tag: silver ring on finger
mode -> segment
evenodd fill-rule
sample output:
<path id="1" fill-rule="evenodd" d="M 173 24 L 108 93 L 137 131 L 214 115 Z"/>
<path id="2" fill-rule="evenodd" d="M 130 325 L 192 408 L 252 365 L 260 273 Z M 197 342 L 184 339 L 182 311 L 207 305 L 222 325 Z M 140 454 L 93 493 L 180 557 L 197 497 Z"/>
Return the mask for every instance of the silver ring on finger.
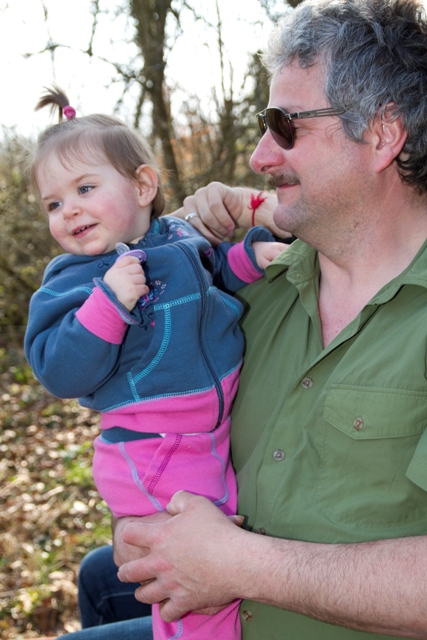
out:
<path id="1" fill-rule="evenodd" d="M 194 212 L 187 214 L 184 219 L 186 220 L 184 221 L 189 221 L 194 217 L 200 217 L 197 213 Z"/>

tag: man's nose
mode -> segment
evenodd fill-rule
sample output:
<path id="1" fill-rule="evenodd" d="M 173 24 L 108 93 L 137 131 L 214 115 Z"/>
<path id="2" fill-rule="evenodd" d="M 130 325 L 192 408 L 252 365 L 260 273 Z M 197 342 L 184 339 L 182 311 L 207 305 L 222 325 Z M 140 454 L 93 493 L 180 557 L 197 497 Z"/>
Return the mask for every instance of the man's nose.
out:
<path id="1" fill-rule="evenodd" d="M 273 169 L 286 164 L 286 152 L 277 143 L 273 138 L 269 129 L 267 130 L 260 140 L 250 159 L 250 165 L 253 171 L 259 174 L 264 174 L 271 173 Z"/>

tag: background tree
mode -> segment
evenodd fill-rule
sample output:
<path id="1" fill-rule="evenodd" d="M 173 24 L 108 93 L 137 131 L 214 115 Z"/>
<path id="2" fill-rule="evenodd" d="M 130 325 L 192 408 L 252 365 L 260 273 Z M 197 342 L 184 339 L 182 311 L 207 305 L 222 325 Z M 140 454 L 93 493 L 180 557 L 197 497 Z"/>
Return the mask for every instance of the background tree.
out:
<path id="1" fill-rule="evenodd" d="M 135 42 L 141 55 L 141 71 L 133 80 L 140 85 L 135 121 L 138 125 L 144 104 L 147 100 L 151 102 L 152 139 L 161 151 L 162 163 L 167 172 L 167 190 L 172 208 L 180 206 L 184 197 L 200 186 L 214 179 L 232 183 L 249 179 L 248 160 L 254 148 L 255 132 L 253 124 L 250 120 L 256 109 L 243 113 L 242 107 L 248 105 L 256 93 L 266 98 L 268 94 L 266 75 L 253 60 L 245 79 L 244 86 L 251 87 L 236 98 L 232 82 L 233 74 L 232 61 L 226 59 L 222 28 L 222 21 L 218 0 L 215 0 L 216 22 L 210 22 L 190 2 L 166 0 L 130 0 L 128 7 L 130 17 L 135 23 Z M 179 112 L 185 122 L 177 127 L 171 112 L 171 98 L 174 88 L 168 85 L 166 78 L 167 57 L 173 54 L 173 45 L 181 31 L 180 20 L 184 12 L 192 13 L 194 19 L 215 33 L 219 58 L 220 92 L 213 92 L 212 101 L 215 106 L 215 118 L 205 116 L 199 96 L 189 96 L 183 103 Z M 276 3 L 271 0 L 264 0 L 263 7 L 266 14 Z M 226 67 L 229 71 L 230 82 L 226 81 Z M 255 69 L 257 73 L 256 77 L 250 76 Z M 128 71 L 124 79 L 128 81 Z"/>
<path id="2" fill-rule="evenodd" d="M 126 65 L 114 59 L 106 60 L 112 68 L 112 82 L 121 84 L 122 92 L 117 104 L 118 113 L 129 96 L 134 96 L 132 125 L 141 128 L 150 141 L 162 166 L 169 212 L 180 206 L 184 197 L 212 180 L 217 180 L 232 184 L 247 184 L 262 188 L 264 181 L 250 171 L 249 159 L 259 137 L 254 115 L 268 103 L 268 79 L 256 51 L 248 57 L 248 67 L 240 88 L 235 87 L 233 61 L 228 59 L 223 35 L 223 21 L 218 0 L 211 7 L 209 19 L 196 0 L 125 0 L 123 4 L 104 9 L 101 0 L 91 0 L 88 18 L 90 22 L 89 37 L 84 52 L 90 59 L 97 55 L 97 34 L 108 15 L 113 25 L 117 11 L 127 12 L 130 29 L 130 39 L 135 53 Z M 0 328 L 22 328 L 25 324 L 29 298 L 41 280 L 44 269 L 49 260 L 60 251 L 50 236 L 44 216 L 30 191 L 24 168 L 26 151 L 29 142 L 13 131 L 4 130 L 0 145 L 0 272 L 2 276 L 0 286 Z M 213 89 L 208 106 L 206 96 L 190 95 L 167 76 L 168 61 L 172 59 L 178 38 L 186 36 L 181 23 L 190 18 L 211 36 L 218 53 L 218 87 Z M 40 52 L 27 54 L 28 58 L 38 55 L 49 55 L 54 66 L 59 49 L 70 46 L 56 41 L 52 32 L 46 0 L 41 0 L 47 35 L 46 45 Z M 281 0 L 259 0 L 261 20 L 267 22 L 275 20 L 277 7 L 284 8 Z M 182 97 L 176 107 L 178 93 Z"/>
<path id="3" fill-rule="evenodd" d="M 47 220 L 37 203 L 31 191 L 25 169 L 26 155 L 26 141 L 12 131 L 4 130 L 0 150 L 0 331 L 10 337 L 12 332 L 21 334 L 26 322 L 29 299 L 33 292 L 39 287 L 41 276 L 50 259 L 61 251 L 47 231 Z"/>
<path id="4" fill-rule="evenodd" d="M 181 0 L 130 0 L 129 11 L 136 25 L 135 40 L 145 64 L 140 76 L 142 81 L 138 110 L 139 114 L 146 98 L 152 102 L 152 137 L 160 143 L 164 167 L 168 170 L 167 186 L 172 208 L 179 207 L 185 196 L 212 180 L 218 180 L 231 184 L 241 183 L 257 186 L 260 182 L 249 169 L 249 159 L 258 139 L 258 134 L 254 114 L 268 104 L 268 77 L 259 60 L 259 53 L 252 54 L 242 86 L 237 97 L 233 84 L 233 61 L 227 59 L 224 46 L 222 18 L 218 1 L 215 0 L 216 22 L 211 22 L 197 9 L 197 3 Z M 201 96 L 189 96 L 183 102 L 179 112 L 185 122 L 177 127 L 171 114 L 170 97 L 174 90 L 167 85 L 165 72 L 168 54 L 172 55 L 175 36 L 168 42 L 167 20 L 174 21 L 179 33 L 180 19 L 184 12 L 190 12 L 196 20 L 215 33 L 219 60 L 220 91 L 212 93 L 212 100 L 215 107 L 215 118 L 206 116 L 201 105 Z M 260 8 L 264 13 L 263 18 L 274 22 L 278 16 L 277 11 L 278 3 L 283 8 L 283 3 L 276 0 L 260 0 Z"/>
<path id="5" fill-rule="evenodd" d="M 169 187 L 176 199 L 182 199 L 184 195 L 179 169 L 174 150 L 175 135 L 171 115 L 165 76 L 166 21 L 170 14 L 178 20 L 181 7 L 172 9 L 172 0 L 130 0 L 129 9 L 136 25 L 135 36 L 135 42 L 140 50 L 143 60 L 143 67 L 140 75 L 141 91 L 138 103 L 138 111 L 142 108 L 145 97 L 149 97 L 152 103 L 152 127 L 153 137 L 160 141 L 163 152 L 163 163 L 169 177 Z"/>
<path id="6" fill-rule="evenodd" d="M 90 472 L 92 443 L 98 432 L 99 416 L 78 406 L 77 402 L 52 398 L 34 379 L 22 353 L 22 340 L 30 295 L 40 284 L 43 272 L 49 260 L 61 251 L 49 234 L 46 216 L 41 211 L 29 186 L 25 168 L 28 147 L 31 142 L 14 130 L 3 129 L 0 139 L 0 398 L 0 480 L 0 636 L 6 640 L 42 635 L 54 635 L 77 629 L 79 624 L 76 602 L 76 576 L 82 556 L 92 548 L 110 540 L 109 512 L 94 488 Z M 181 204 L 184 196 L 213 180 L 264 187 L 264 181 L 250 171 L 248 162 L 259 136 L 254 115 L 268 104 L 268 81 L 257 52 L 248 57 L 248 68 L 239 89 L 233 81 L 233 61 L 227 58 L 219 0 L 124 0 L 110 15 L 110 29 L 114 29 L 117 12 L 126 12 L 130 26 L 132 52 L 126 64 L 111 58 L 112 83 L 121 85 L 122 93 L 116 105 L 118 114 L 133 99 L 130 122 L 148 137 L 163 167 L 170 212 Z M 209 106 L 201 94 L 191 95 L 173 82 L 167 72 L 177 41 L 185 32 L 183 25 L 189 16 L 215 37 L 219 63 L 219 86 L 212 93 Z M 105 0 L 92 0 L 87 18 L 90 22 L 89 37 L 83 53 L 90 60 L 97 56 L 97 35 L 106 19 Z M 39 55 L 49 55 L 54 66 L 60 49 L 65 46 L 55 40 L 50 24 L 47 0 L 38 0 L 42 5 L 47 27 L 47 40 Z M 283 0 L 258 0 L 262 21 L 274 22 L 285 4 Z M 209 20 L 200 5 L 215 7 Z"/>

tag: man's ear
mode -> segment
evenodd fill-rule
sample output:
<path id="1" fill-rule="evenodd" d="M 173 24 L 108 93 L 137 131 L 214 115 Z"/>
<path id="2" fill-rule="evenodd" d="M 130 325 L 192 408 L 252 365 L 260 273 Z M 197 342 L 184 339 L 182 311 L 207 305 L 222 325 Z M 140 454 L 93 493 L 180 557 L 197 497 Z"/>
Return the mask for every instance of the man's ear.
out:
<path id="1" fill-rule="evenodd" d="M 135 177 L 138 194 L 138 200 L 140 207 L 145 207 L 152 203 L 157 193 L 158 187 L 158 177 L 156 172 L 150 165 L 142 164 L 135 170 Z"/>
<path id="2" fill-rule="evenodd" d="M 403 126 L 402 116 L 395 116 L 392 103 L 381 113 L 377 114 L 369 131 L 369 136 L 373 145 L 374 161 L 374 168 L 378 173 L 388 168 L 394 162 L 401 152 L 407 139 L 407 132 Z"/>

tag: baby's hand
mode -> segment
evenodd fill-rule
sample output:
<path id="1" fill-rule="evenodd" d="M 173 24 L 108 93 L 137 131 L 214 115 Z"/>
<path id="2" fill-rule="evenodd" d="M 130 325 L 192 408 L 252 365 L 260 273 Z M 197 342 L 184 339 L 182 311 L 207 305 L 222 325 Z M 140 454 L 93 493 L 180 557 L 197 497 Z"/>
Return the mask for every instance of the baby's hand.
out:
<path id="1" fill-rule="evenodd" d="M 104 281 L 114 293 L 121 304 L 130 311 L 133 309 L 138 299 L 149 292 L 144 272 L 138 258 L 130 256 L 123 256 L 115 262 L 113 266 L 104 274 Z"/>
<path id="2" fill-rule="evenodd" d="M 254 251 L 257 264 L 260 268 L 265 269 L 270 263 L 276 257 L 290 246 L 279 242 L 265 242 L 257 241 L 252 243 L 252 247 Z"/>

